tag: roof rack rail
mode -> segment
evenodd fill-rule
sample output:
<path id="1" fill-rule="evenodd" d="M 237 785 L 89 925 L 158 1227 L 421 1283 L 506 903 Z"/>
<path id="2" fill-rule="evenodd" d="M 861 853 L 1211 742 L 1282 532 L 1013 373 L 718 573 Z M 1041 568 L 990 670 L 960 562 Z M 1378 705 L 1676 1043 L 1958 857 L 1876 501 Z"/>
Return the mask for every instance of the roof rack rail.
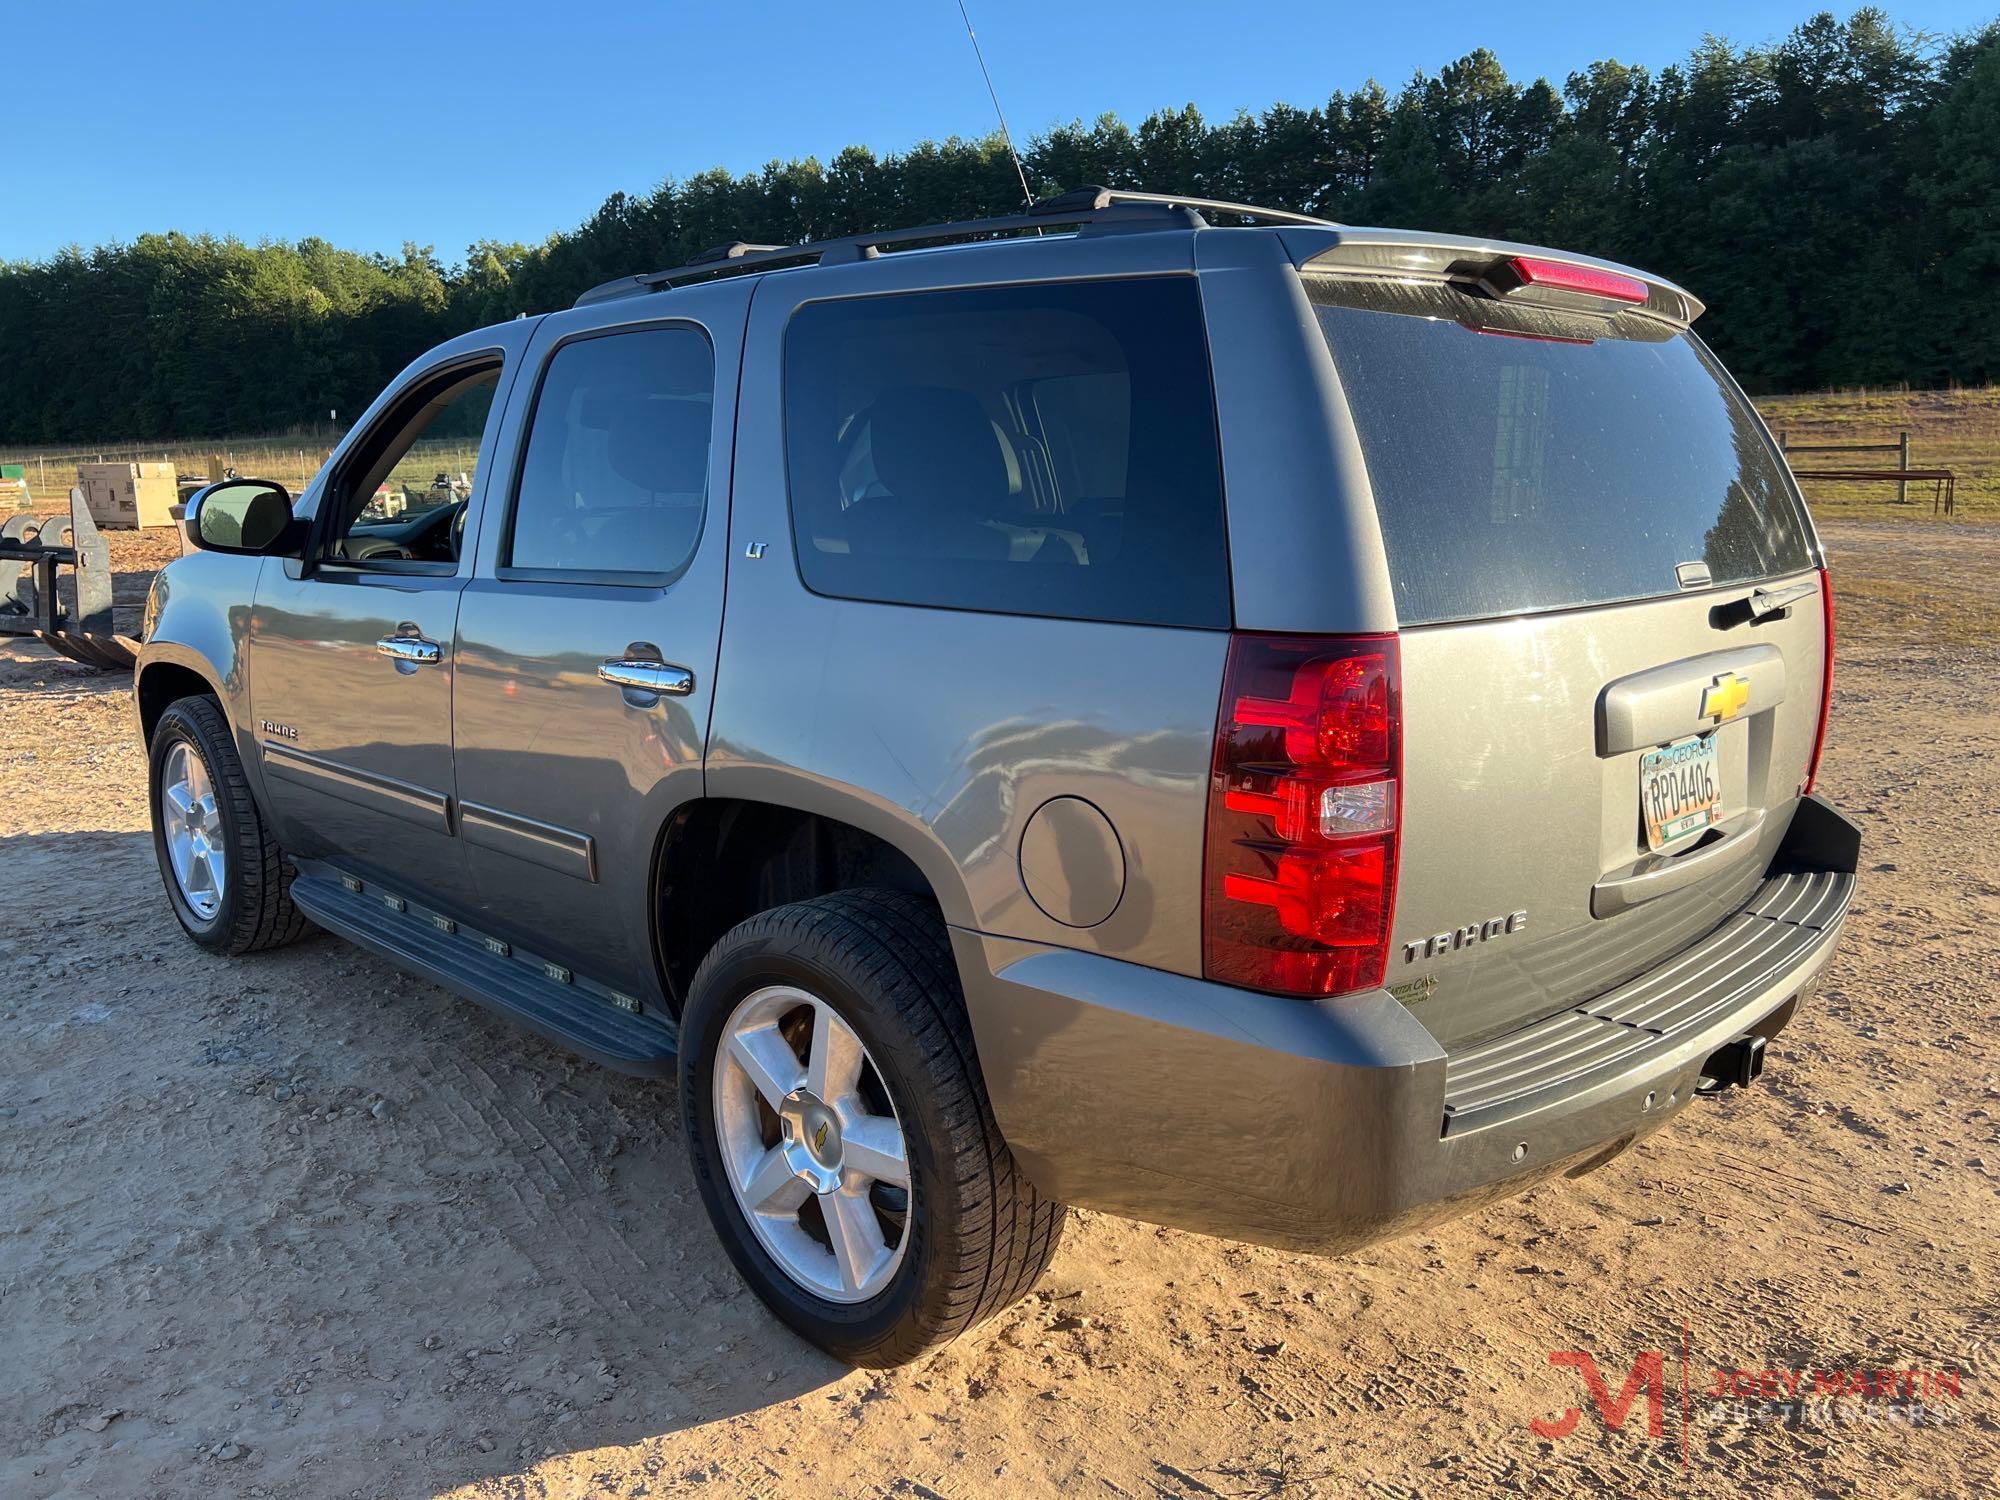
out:
<path id="1" fill-rule="evenodd" d="M 1059 216 L 1077 212 L 1095 212 L 1121 205 L 1146 205 L 1228 215 L 1262 223 L 1320 227 L 1338 227 L 1335 221 L 1314 216 L 1227 200 L 1114 189 L 1087 185 L 1049 198 L 1038 200 L 1028 210 L 1030 214 Z"/>
<path id="2" fill-rule="evenodd" d="M 754 243 L 737 240 L 710 247 L 689 258 L 689 265 L 717 263 L 739 258 L 748 254 L 781 250 L 788 247 L 772 244 Z"/>
<path id="3" fill-rule="evenodd" d="M 1222 200 L 1110 189 L 1093 184 L 1035 201 L 1024 213 L 862 233 L 788 247 L 733 241 L 702 251 L 680 266 L 643 275 L 622 277 L 587 290 L 573 304 L 579 307 L 682 285 L 800 264 L 836 264 L 877 258 L 883 249 L 958 243 L 1043 232 L 1059 223 L 1101 229 L 1178 227 L 1192 229 L 1208 227 L 1203 211 L 1262 223 L 1333 227 L 1333 220 Z"/>

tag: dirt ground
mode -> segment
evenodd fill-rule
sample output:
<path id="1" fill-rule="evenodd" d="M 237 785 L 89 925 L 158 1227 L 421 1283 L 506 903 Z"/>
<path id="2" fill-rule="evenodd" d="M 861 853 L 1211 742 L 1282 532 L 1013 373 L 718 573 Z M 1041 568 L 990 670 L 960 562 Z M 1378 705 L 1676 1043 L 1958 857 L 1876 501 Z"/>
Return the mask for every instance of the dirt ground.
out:
<path id="1" fill-rule="evenodd" d="M 705 1221 L 685 1164 L 671 1088 L 611 1076 L 330 937 L 235 963 L 213 960 L 184 941 L 157 889 L 126 678 L 96 675 L 19 644 L 0 649 L 0 1022 L 0 1497 L 793 1494 L 964 1497 L 1045 1492 L 1184 1500 L 1291 1493 L 1968 1495 L 2000 1489 L 2000 852 L 1991 833 L 2000 814 L 2000 527 L 1924 522 L 1828 526 L 1846 601 L 1827 789 L 1867 830 L 1860 898 L 1823 994 L 1779 1041 L 1761 1086 L 1695 1107 L 1601 1171 L 1347 1260 L 1310 1259 L 1079 1213 L 1039 1295 L 923 1365 L 890 1375 L 846 1371 L 797 1342 L 739 1284 Z M 1854 1394 L 1778 1418 L 1758 1399 L 1709 1395 L 1715 1372 L 1906 1370 L 1953 1377 L 1893 1400 Z M 1651 1350 L 1662 1360 L 1619 1431 L 1608 1430 L 1563 1351 L 1591 1353 L 1613 1397 Z M 1530 1430 L 1573 1406 L 1583 1414 L 1567 1437 Z M 1650 1389 L 1664 1392 L 1660 1435 L 1648 1431 Z"/>

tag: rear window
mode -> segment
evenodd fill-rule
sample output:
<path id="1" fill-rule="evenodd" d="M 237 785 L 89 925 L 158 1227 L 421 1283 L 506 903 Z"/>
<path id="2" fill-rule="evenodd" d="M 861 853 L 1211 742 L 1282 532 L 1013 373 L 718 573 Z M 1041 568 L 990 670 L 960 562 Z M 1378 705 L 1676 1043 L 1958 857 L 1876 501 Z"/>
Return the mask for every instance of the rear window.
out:
<path id="1" fill-rule="evenodd" d="M 1691 336 L 1627 313 L 1613 320 L 1530 309 L 1517 311 L 1442 285 L 1385 286 L 1310 278 L 1307 285 L 1343 385 L 1371 480 L 1401 622 L 1413 624 L 1585 606 L 1675 593 L 1681 564 L 1705 563 L 1714 585 L 1734 584 L 1811 566 L 1806 526 L 1756 418 Z"/>
<path id="2" fill-rule="evenodd" d="M 788 471 L 796 552 L 806 586 L 822 594 L 884 602 L 1148 624 L 1227 628 L 1230 614 L 1225 527 L 1211 384 L 1196 287 L 1188 277 L 939 291 L 808 304 L 795 314 L 787 331 L 784 368 Z"/>

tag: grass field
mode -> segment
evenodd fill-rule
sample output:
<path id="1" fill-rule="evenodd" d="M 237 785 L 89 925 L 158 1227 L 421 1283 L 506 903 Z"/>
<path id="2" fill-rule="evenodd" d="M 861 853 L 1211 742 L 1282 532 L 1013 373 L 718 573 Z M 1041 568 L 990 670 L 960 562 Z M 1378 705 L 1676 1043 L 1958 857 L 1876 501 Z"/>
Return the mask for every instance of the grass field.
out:
<path id="1" fill-rule="evenodd" d="M 182 476 L 212 473 L 214 459 L 244 475 L 275 480 L 297 494 L 310 482 L 338 439 L 336 434 L 318 433 L 157 444 L 117 443 L 49 449 L 0 449 L 0 463 L 23 463 L 35 509 L 65 499 L 82 463 L 126 461 L 173 462 Z M 425 490 L 438 473 L 471 473 L 476 466 L 477 445 L 461 439 L 417 441 L 387 479 L 393 489 Z"/>
<path id="2" fill-rule="evenodd" d="M 1960 575 L 1946 584 L 1932 568 L 1914 561 L 1909 549 L 1925 545 L 1917 528 L 1950 524 L 1933 518 L 1929 484 L 1911 486 L 1911 504 L 1895 504 L 1895 484 L 1802 482 L 1811 508 L 1821 522 L 1884 523 L 1828 527 L 1826 532 L 1841 639 L 1864 641 L 1926 640 L 1960 647 L 1990 642 L 2000 627 L 2000 588 L 1984 577 Z M 1767 398 L 1756 403 L 1769 426 L 1795 444 L 1892 443 L 1903 429 L 1911 433 L 1911 466 L 1955 470 L 1958 521 L 2000 522 L 2000 387 L 1924 392 L 1864 391 Z M 1840 455 L 1800 455 L 1798 467 L 1844 466 Z M 1894 455 L 1856 455 L 1851 464 L 1871 468 Z"/>
<path id="3" fill-rule="evenodd" d="M 1854 391 L 1762 398 L 1756 403 L 1774 432 L 1783 432 L 1793 444 L 1894 443 L 1900 430 L 1911 432 L 1913 467 L 1955 469 L 1959 515 L 1970 520 L 2000 520 L 2000 386 L 1952 391 Z M 128 460 L 173 461 L 186 473 L 207 472 L 211 454 L 245 474 L 278 480 L 296 493 L 309 481 L 336 441 L 337 433 L 321 432 L 160 444 L 127 442 L 48 449 L 0 449 L 0 462 L 24 462 L 35 502 L 65 498 L 79 462 Z M 1910 505 L 1895 504 L 1895 485 L 1806 481 L 1806 492 L 1816 514 L 1829 517 L 1890 519 L 1931 515 L 1929 485 L 1912 485 Z M 398 466 L 391 483 L 422 488 L 439 472 L 471 471 L 476 457 L 474 448 L 457 441 L 419 445 Z M 1873 453 L 1844 462 L 1836 454 L 1801 457 L 1798 467 L 1893 465 L 1893 455 Z"/>
<path id="4" fill-rule="evenodd" d="M 2000 519 L 2000 386 L 1952 391 L 1859 391 L 1765 398 L 1756 403 L 1774 433 L 1784 433 L 1792 444 L 1893 443 L 1902 429 L 1911 433 L 1911 465 L 1920 468 L 1948 468 L 1957 472 L 1957 508 L 1964 519 Z M 1895 485 L 1804 481 L 1805 490 L 1816 516 L 1891 519 L 1920 511 L 1927 519 L 1931 509 L 1930 485 L 1911 485 L 1911 506 L 1894 503 Z M 1800 455 L 1795 467 L 1893 466 L 1894 454 L 1871 454 L 1844 460 L 1838 455 Z"/>

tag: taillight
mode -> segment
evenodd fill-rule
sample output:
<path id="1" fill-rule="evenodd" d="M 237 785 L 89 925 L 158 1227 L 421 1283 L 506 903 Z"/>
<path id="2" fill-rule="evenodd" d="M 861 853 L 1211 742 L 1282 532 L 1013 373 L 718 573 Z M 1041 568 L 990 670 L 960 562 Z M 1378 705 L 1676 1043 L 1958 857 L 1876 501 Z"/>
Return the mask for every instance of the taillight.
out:
<path id="1" fill-rule="evenodd" d="M 1834 667 L 1835 637 L 1834 602 L 1826 569 L 1822 566 L 1818 571 L 1822 597 L 1824 644 L 1821 697 L 1818 722 L 1805 781 L 1801 789 L 1802 794 L 1810 794 L 1814 789 L 1827 737 Z"/>
<path id="2" fill-rule="evenodd" d="M 1643 304 L 1648 300 L 1648 290 L 1644 282 L 1630 276 L 1583 266 L 1531 257 L 1513 257 L 1506 263 L 1521 285 L 1577 292 L 1625 302 Z"/>
<path id="3" fill-rule="evenodd" d="M 1315 637 L 1238 634 L 1232 638 L 1220 704 L 1208 807 L 1204 905 L 1205 973 L 1212 979 L 1249 988 L 1305 995 L 1337 994 L 1380 985 L 1386 970 L 1399 845 L 1401 736 L 1397 638 L 1391 636 Z"/>

